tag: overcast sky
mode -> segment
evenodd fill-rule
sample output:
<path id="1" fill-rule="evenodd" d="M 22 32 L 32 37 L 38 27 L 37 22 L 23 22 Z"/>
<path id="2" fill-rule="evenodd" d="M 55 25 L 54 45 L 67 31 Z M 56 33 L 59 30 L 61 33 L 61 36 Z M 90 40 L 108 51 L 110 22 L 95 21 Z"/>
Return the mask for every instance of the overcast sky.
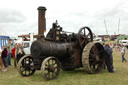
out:
<path id="1" fill-rule="evenodd" d="M 128 21 L 128 0 L 0 0 L 0 34 L 8 35 L 12 37 L 15 36 L 17 36 L 23 34 L 34 33 L 36 34 L 38 30 L 38 13 L 37 8 L 40 6 L 44 6 L 47 8 L 46 15 L 46 23 L 47 31 L 52 27 L 52 23 L 57 20 L 61 27 L 62 26 L 65 31 L 75 32 L 77 33 L 80 28 L 84 26 L 86 26 L 90 27 L 92 31 L 96 34 L 106 34 L 105 24 L 104 23 L 104 19 L 106 20 L 106 24 L 108 29 L 108 33 L 110 34 L 114 34 L 114 32 L 118 33 L 118 27 L 119 17 L 120 19 L 120 28 L 119 33 L 128 34 L 128 27 L 127 29 Z"/>

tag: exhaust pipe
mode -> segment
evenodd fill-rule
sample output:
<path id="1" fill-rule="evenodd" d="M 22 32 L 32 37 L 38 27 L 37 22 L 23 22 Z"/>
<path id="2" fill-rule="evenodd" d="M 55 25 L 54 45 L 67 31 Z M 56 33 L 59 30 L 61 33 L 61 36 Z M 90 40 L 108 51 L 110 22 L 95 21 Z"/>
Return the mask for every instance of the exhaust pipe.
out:
<path id="1" fill-rule="evenodd" d="M 41 6 L 39 7 L 38 8 L 38 35 L 40 36 L 44 36 L 44 32 L 46 31 L 46 23 L 45 14 L 46 8 Z"/>

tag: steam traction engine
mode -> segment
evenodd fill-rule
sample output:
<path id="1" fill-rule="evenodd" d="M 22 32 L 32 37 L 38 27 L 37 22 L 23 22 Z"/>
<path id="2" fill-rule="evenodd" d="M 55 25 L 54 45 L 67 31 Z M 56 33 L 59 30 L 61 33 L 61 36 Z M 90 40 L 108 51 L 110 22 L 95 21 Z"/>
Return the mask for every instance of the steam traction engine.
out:
<path id="1" fill-rule="evenodd" d="M 18 63 L 18 68 L 17 66 L 19 73 L 23 76 L 28 76 L 33 75 L 36 70 L 41 70 L 42 72 L 42 76 L 47 80 L 55 79 L 59 74 L 61 68 L 65 71 L 69 70 L 73 70 L 76 68 L 83 67 L 85 71 L 92 74 L 101 72 L 104 66 L 105 62 L 105 58 L 103 46 L 99 43 L 94 43 L 93 40 L 93 35 L 90 28 L 85 26 L 79 29 L 78 33 L 74 33 L 63 31 L 63 29 L 62 27 L 58 25 L 57 21 L 54 23 L 53 23 L 52 27 L 46 36 L 45 38 L 44 35 L 44 31 L 46 30 L 45 19 L 45 12 L 46 8 L 44 7 L 40 7 L 38 8 L 39 12 L 39 24 L 38 35 L 38 39 L 32 43 L 31 48 L 31 56 L 27 56 L 22 57 Z"/>

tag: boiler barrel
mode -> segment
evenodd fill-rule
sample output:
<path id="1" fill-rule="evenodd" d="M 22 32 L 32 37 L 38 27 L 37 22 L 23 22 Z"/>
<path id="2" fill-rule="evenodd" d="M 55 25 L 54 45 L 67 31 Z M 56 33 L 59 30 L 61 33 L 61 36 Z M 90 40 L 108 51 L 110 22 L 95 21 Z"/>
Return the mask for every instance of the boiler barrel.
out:
<path id="1" fill-rule="evenodd" d="M 59 57 L 70 56 L 73 52 L 73 47 L 74 43 L 62 43 L 52 42 L 44 40 L 44 41 L 37 40 L 33 42 L 31 46 L 31 51 L 32 57 L 42 57 L 47 56 L 45 57 L 50 56 Z"/>

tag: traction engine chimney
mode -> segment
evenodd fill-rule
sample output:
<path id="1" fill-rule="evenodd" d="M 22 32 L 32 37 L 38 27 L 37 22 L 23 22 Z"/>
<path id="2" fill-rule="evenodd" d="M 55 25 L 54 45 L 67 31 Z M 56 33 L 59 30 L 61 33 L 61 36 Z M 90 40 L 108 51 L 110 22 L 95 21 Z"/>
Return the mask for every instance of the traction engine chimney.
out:
<path id="1" fill-rule="evenodd" d="M 46 31 L 46 23 L 45 14 L 46 8 L 41 6 L 39 7 L 38 8 L 38 35 L 40 36 L 44 36 L 44 32 Z"/>

